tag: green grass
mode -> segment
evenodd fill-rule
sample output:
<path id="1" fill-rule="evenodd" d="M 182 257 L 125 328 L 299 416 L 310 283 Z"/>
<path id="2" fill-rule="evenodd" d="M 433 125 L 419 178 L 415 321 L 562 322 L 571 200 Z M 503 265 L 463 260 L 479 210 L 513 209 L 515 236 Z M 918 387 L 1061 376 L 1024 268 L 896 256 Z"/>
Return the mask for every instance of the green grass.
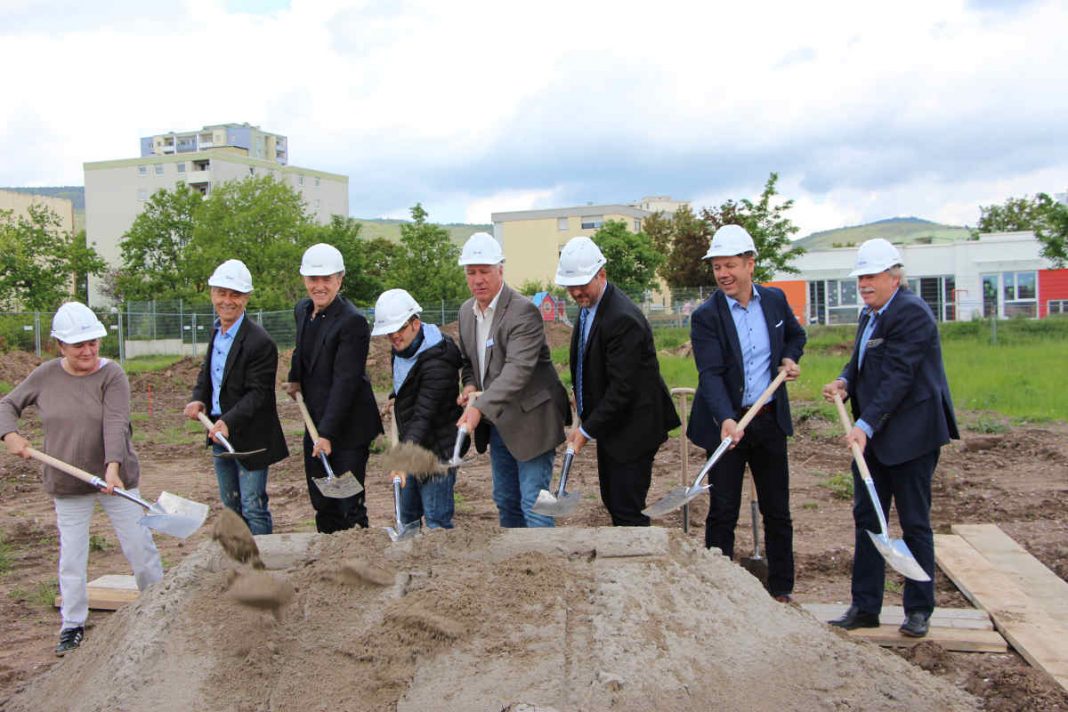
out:
<path id="1" fill-rule="evenodd" d="M 30 589 L 26 589 L 19 586 L 10 590 L 9 597 L 16 601 L 47 608 L 54 607 L 55 598 L 58 593 L 58 584 L 55 578 L 40 582 Z"/>
<path id="2" fill-rule="evenodd" d="M 152 443 L 167 445 L 178 445 L 202 442 L 195 437 L 199 434 L 203 436 L 205 431 L 202 425 L 195 421 L 185 420 L 177 425 L 167 425 L 155 433 L 152 438 Z M 134 431 L 133 441 L 139 443 L 147 441 L 147 434 L 142 431 Z"/>
<path id="3" fill-rule="evenodd" d="M 127 359 L 124 368 L 125 372 L 129 375 L 138 374 L 162 370 L 168 368 L 181 360 L 182 356 L 166 355 L 155 355 L 151 356 L 145 356 Z"/>
<path id="4" fill-rule="evenodd" d="M 10 570 L 13 562 L 14 554 L 12 547 L 6 540 L 2 533 L 0 533 L 0 574 L 4 574 Z"/>
<path id="5" fill-rule="evenodd" d="M 92 552 L 104 552 L 111 548 L 111 545 L 105 536 L 95 534 L 90 536 L 89 543 L 89 550 Z"/>
<path id="6" fill-rule="evenodd" d="M 829 490 L 834 498 L 842 500 L 851 500 L 853 497 L 853 477 L 851 472 L 838 472 L 826 476 L 819 484 L 823 487 Z"/>
<path id="7" fill-rule="evenodd" d="M 11 383 L 0 379 L 0 395 L 5 395 L 9 393 L 14 387 Z"/>

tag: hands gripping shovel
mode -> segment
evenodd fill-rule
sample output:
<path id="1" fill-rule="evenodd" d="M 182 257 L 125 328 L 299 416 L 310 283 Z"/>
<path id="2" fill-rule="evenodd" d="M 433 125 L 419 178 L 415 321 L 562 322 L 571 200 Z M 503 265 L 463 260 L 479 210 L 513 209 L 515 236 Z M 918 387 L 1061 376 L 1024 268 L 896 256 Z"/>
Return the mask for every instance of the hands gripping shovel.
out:
<path id="1" fill-rule="evenodd" d="M 889 537 L 886 519 L 870 473 L 860 448 L 856 443 L 850 443 L 853 456 L 879 522 L 880 530 L 878 534 L 871 531 L 867 532 L 877 550 L 891 567 L 907 578 L 921 582 L 930 581 L 930 577 L 916 560 L 903 539 L 893 539 Z M 836 393 L 833 398 L 842 424 L 847 435 L 853 427 L 840 396 Z"/>
<path id="2" fill-rule="evenodd" d="M 703 479 L 734 442 L 729 436 L 723 440 L 702 468 L 691 486 L 682 485 L 671 490 L 665 496 L 642 511 L 647 517 L 660 518 L 683 506 L 710 488 L 711 484 L 702 484 Z M 738 429 L 744 429 L 777 389 L 784 381 L 787 374 L 784 368 L 758 398 L 738 423 Z"/>
<path id="3" fill-rule="evenodd" d="M 261 448 L 249 451 L 237 452 L 230 443 L 226 437 L 219 432 L 215 434 L 214 438 L 226 449 L 226 452 L 216 453 L 213 456 L 223 459 L 238 459 L 266 452 L 266 448 Z M 205 414 L 202 410 L 196 414 L 201 423 L 210 431 L 214 424 Z"/>
<path id="4" fill-rule="evenodd" d="M 327 474 L 326 478 L 312 478 L 313 482 L 324 496 L 337 499 L 343 499 L 354 496 L 363 491 L 363 487 L 351 472 L 346 472 L 336 477 L 325 453 L 320 452 L 319 457 Z M 319 439 L 319 435 L 301 393 L 297 391 L 294 397 L 314 445 Z"/>
<path id="5" fill-rule="evenodd" d="M 113 493 L 135 503 L 147 510 L 140 523 L 149 528 L 179 538 L 186 538 L 198 530 L 207 517 L 209 507 L 205 504 L 195 502 L 167 492 L 162 492 L 156 503 L 150 503 L 116 486 Z M 107 485 L 103 479 L 72 465 L 30 447 L 26 449 L 31 457 L 73 476 L 101 490 L 107 489 Z"/>

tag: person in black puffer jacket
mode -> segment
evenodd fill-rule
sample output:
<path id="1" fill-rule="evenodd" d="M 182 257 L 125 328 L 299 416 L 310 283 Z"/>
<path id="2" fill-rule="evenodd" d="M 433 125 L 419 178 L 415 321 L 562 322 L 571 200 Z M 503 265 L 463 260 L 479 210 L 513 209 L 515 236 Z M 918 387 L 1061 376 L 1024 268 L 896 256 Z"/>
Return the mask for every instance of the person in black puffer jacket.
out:
<path id="1" fill-rule="evenodd" d="M 432 452 L 442 461 L 450 460 L 457 433 L 455 424 L 462 410 L 457 403 L 461 357 L 458 345 L 435 325 L 422 322 L 419 316 L 422 307 L 403 289 L 392 289 L 383 293 L 376 303 L 373 336 L 388 335 L 392 348 L 393 391 L 390 395 L 397 424 L 399 441 L 417 444 Z M 401 520 L 406 524 L 424 519 L 428 528 L 452 528 L 454 509 L 453 490 L 457 468 L 450 468 L 446 474 L 421 479 L 397 472 L 404 482 L 401 492 Z"/>

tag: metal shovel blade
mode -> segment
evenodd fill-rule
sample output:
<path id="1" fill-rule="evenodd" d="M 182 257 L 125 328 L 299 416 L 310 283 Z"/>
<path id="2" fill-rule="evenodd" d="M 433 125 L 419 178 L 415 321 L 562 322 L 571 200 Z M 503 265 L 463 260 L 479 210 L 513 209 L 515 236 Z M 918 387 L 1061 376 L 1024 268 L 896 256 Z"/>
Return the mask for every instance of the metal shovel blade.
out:
<path id="1" fill-rule="evenodd" d="M 210 508 L 206 504 L 198 503 L 164 491 L 157 500 L 147 511 L 140 523 L 149 528 L 179 538 L 187 538 L 198 530 L 204 524 Z"/>
<path id="2" fill-rule="evenodd" d="M 387 533 L 392 541 L 396 542 L 411 538 L 418 534 L 420 530 L 420 526 L 419 522 L 411 522 L 407 524 L 400 524 L 397 528 L 391 527 L 386 527 Z"/>
<path id="3" fill-rule="evenodd" d="M 665 496 L 642 511 L 643 514 L 651 518 L 657 518 L 665 516 L 671 512 L 682 507 L 700 495 L 708 491 L 710 485 L 702 484 L 695 487 L 679 486 L 668 492 Z"/>
<path id="4" fill-rule="evenodd" d="M 363 491 L 363 487 L 350 471 L 337 476 L 329 476 L 321 478 L 311 478 L 314 483 L 325 497 L 340 499 L 352 497 Z"/>
<path id="5" fill-rule="evenodd" d="M 226 451 L 213 453 L 214 457 L 221 459 L 239 459 L 255 455 L 266 452 L 266 448 L 261 448 L 255 450 L 239 452 L 235 451 Z"/>
<path id="6" fill-rule="evenodd" d="M 535 503 L 532 507 L 532 511 L 545 516 L 556 517 L 567 517 L 574 513 L 581 501 L 581 495 L 575 492 L 565 493 L 558 497 L 547 490 L 542 489 L 539 493 Z"/>
<path id="7" fill-rule="evenodd" d="M 464 440 L 467 435 L 467 431 L 466 427 L 460 427 L 458 430 L 456 439 L 454 445 L 452 457 L 446 464 L 450 467 L 457 467 L 463 463 L 463 460 L 460 454 Z"/>
<path id="8" fill-rule="evenodd" d="M 891 539 L 887 536 L 868 531 L 868 534 L 876 548 L 889 565 L 895 570 L 907 578 L 915 581 L 924 582 L 931 581 L 930 577 L 922 568 L 911 553 L 903 539 Z"/>

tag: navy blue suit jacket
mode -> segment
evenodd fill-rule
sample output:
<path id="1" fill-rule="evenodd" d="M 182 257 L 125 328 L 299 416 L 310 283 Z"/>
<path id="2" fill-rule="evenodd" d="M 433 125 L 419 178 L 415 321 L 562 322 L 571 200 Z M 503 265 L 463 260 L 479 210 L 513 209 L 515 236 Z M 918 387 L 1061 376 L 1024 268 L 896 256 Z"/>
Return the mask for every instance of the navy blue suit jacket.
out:
<path id="1" fill-rule="evenodd" d="M 687 430 L 688 439 L 707 450 L 714 450 L 721 442 L 721 425 L 724 420 L 738 418 L 744 392 L 744 372 L 740 346 L 735 325 L 724 294 L 717 290 L 691 315 L 691 342 L 699 375 L 699 384 L 695 395 Z M 770 376 L 775 377 L 784 357 L 800 362 L 807 336 L 790 307 L 783 292 L 776 288 L 756 285 L 769 334 L 770 348 Z M 784 434 L 791 435 L 793 431 L 785 383 L 776 391 L 773 402 L 777 424 Z"/>
<path id="2" fill-rule="evenodd" d="M 840 375 L 846 382 L 854 418 L 863 420 L 874 430 L 868 446 L 880 463 L 891 466 L 906 462 L 938 448 L 959 436 L 949 389 L 944 370 L 937 323 L 928 305 L 914 293 L 902 286 L 879 318 L 865 350 L 863 366 L 858 368 L 858 345 L 870 316 L 862 314 L 858 327 L 853 355 Z"/>

